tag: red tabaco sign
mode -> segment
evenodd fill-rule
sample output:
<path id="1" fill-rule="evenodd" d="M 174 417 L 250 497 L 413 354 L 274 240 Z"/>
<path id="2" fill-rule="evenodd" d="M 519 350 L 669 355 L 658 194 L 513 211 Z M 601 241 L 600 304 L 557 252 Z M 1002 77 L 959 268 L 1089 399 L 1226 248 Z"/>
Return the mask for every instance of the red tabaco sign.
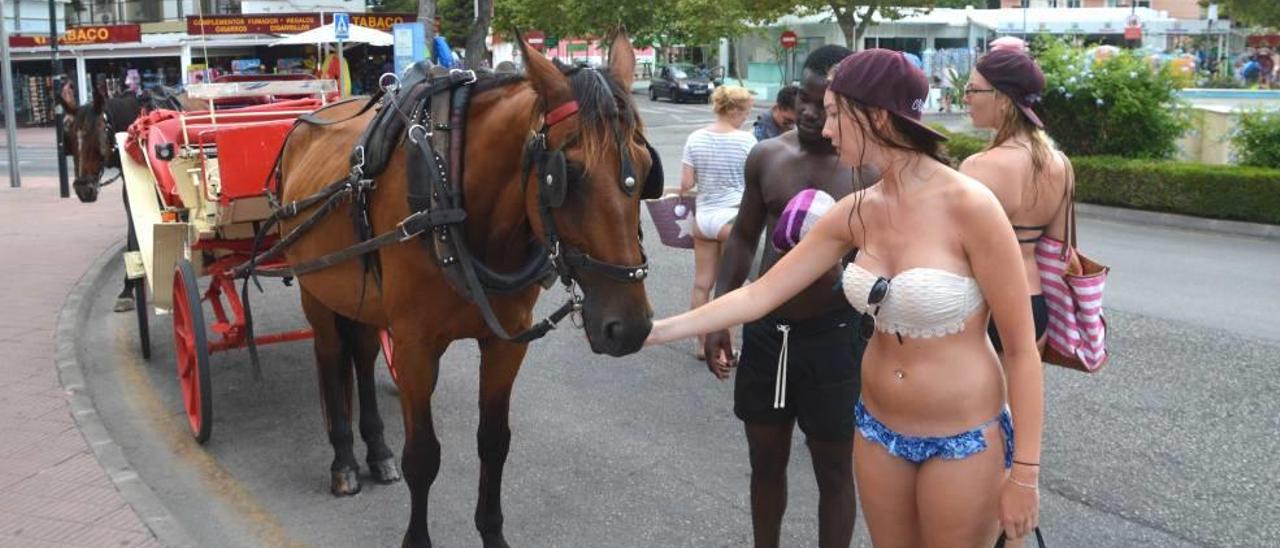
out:
<path id="1" fill-rule="evenodd" d="M 59 37 L 59 45 L 79 45 L 117 43 L 141 42 L 141 32 L 139 24 L 124 24 L 122 25 L 107 25 L 72 27 L 67 28 L 65 33 Z M 8 44 L 12 47 L 48 47 L 50 41 L 48 35 L 11 35 Z"/>

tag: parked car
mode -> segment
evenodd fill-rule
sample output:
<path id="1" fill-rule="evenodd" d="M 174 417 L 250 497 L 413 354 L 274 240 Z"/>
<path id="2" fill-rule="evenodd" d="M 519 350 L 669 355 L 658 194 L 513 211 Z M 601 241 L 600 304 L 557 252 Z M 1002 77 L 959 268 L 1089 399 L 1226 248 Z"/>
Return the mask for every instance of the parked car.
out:
<path id="1" fill-rule="evenodd" d="M 697 101 L 708 104 L 714 85 L 708 73 L 690 64 L 669 64 L 662 67 L 656 77 L 651 80 L 649 93 L 651 101 L 657 101 L 661 98 L 666 98 L 674 102 Z"/>

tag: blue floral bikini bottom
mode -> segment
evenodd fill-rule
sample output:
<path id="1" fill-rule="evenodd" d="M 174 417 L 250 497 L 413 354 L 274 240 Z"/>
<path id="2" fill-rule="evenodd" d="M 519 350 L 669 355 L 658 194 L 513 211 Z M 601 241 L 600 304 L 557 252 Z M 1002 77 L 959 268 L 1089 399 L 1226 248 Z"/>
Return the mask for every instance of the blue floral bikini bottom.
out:
<path id="1" fill-rule="evenodd" d="M 990 425 L 998 421 L 1004 436 L 1004 463 L 1006 469 L 1011 467 L 1013 452 L 1013 432 L 1011 414 L 1007 407 L 996 417 L 971 430 L 951 436 L 941 437 L 923 437 L 907 436 L 894 431 L 869 414 L 860 398 L 854 409 L 856 425 L 862 436 L 869 441 L 882 445 L 891 454 L 915 464 L 937 457 L 948 460 L 957 460 L 966 458 L 986 450 L 987 444 L 983 432 Z"/>

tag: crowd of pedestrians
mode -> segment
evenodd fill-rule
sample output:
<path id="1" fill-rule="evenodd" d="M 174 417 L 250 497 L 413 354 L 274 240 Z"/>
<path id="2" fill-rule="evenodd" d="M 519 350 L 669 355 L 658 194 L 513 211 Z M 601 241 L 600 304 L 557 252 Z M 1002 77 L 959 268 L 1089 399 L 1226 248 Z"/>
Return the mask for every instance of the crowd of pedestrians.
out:
<path id="1" fill-rule="evenodd" d="M 1046 79 L 1024 48 L 1000 47 L 979 58 L 963 86 L 963 99 L 975 126 L 995 130 L 990 146 L 954 168 L 944 149 L 945 137 L 921 122 L 931 86 L 924 73 L 899 52 L 877 49 L 856 52 L 828 45 L 809 54 L 799 86 L 782 89 L 776 106 L 756 120 L 753 135 L 739 130 L 751 105 L 744 89 L 724 85 L 714 92 L 716 122 L 690 135 L 683 156 L 682 192 L 698 191 L 695 214 L 695 278 L 690 312 L 656 321 L 648 345 L 705 336 L 694 348 L 716 379 L 735 377 L 734 412 L 743 422 L 751 467 L 750 496 L 755 546 L 778 546 L 786 499 L 786 470 L 794 427 L 804 432 L 819 490 L 819 546 L 849 546 L 858 501 L 875 546 L 992 546 L 1000 536 L 1020 543 L 1038 527 L 1044 393 L 1040 353 L 1048 319 L 1033 250 L 1041 237 L 1064 238 L 1072 189 L 1071 164 L 1047 137 L 1035 109 Z M 766 239 L 758 279 L 747 281 L 762 234 Z M 729 332 L 742 325 L 740 344 Z"/>

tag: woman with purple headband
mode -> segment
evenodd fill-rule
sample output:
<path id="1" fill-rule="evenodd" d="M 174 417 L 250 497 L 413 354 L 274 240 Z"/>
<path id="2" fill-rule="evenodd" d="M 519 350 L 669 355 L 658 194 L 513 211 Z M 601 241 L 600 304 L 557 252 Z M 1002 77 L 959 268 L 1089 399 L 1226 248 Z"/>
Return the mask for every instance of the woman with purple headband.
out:
<path id="1" fill-rule="evenodd" d="M 755 282 L 685 314 L 655 322 L 647 344 L 659 344 L 758 319 L 826 272 L 854 247 L 861 251 L 843 273 L 843 296 L 862 314 L 860 335 L 869 341 L 862 368 L 862 397 L 853 410 L 858 433 L 854 440 L 855 471 L 862 507 L 873 543 L 878 548 L 928 546 L 990 548 L 1001 531 L 1010 538 L 1024 538 L 1039 522 L 1038 470 L 1043 414 L 1043 380 L 1019 249 L 1013 230 L 998 199 L 985 185 L 950 168 L 940 150 L 943 137 L 920 122 L 928 93 L 926 76 L 899 53 L 875 48 L 848 57 L 836 68 L 824 102 L 828 113 L 823 135 L 832 140 L 843 163 L 854 167 L 873 166 L 883 175 L 880 183 L 839 200 L 773 268 Z M 987 339 L 986 325 L 993 316 L 1004 343 L 1004 366 Z"/>

